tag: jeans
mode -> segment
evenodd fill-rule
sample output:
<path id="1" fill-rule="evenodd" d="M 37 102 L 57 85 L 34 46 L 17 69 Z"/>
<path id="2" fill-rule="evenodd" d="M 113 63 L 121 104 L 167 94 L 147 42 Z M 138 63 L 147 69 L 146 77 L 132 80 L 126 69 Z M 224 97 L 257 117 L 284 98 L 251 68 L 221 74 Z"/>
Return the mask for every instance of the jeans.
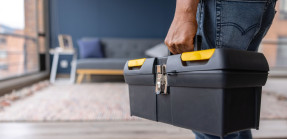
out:
<path id="1" fill-rule="evenodd" d="M 230 134 L 224 137 L 224 139 L 252 139 L 252 135 L 250 130 L 246 130 L 246 131 L 237 132 L 232 134 Z M 220 137 L 210 135 L 197 132 L 193 131 L 196 136 L 196 139 L 220 139 Z"/>
<path id="2" fill-rule="evenodd" d="M 264 36 L 265 36 L 271 25 L 276 12 L 275 10 L 276 0 L 202 0 L 198 6 L 197 14 L 198 28 L 197 35 L 202 36 L 202 49 L 219 48 L 231 48 L 244 50 L 251 51 L 257 51 L 260 44 Z M 238 132 L 225 136 L 224 139 L 252 139 L 252 135 L 250 130 Z M 197 139 L 220 139 L 220 137 L 205 134 L 194 131 Z"/>
<path id="3" fill-rule="evenodd" d="M 197 19 L 198 23 L 198 30 L 197 34 L 203 36 L 202 43 L 202 49 L 219 48 L 232 48 L 251 51 L 257 51 L 259 45 L 271 25 L 276 12 L 275 9 L 276 0 L 201 0 L 201 1 L 198 7 Z"/>

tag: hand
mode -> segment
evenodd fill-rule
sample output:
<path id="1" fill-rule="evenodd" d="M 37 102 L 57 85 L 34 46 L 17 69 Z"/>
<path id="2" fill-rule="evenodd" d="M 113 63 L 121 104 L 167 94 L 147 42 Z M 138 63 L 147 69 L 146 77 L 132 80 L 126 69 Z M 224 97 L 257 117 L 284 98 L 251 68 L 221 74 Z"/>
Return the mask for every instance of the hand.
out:
<path id="1" fill-rule="evenodd" d="M 179 20 L 175 19 L 172 23 L 172 24 L 167 35 L 165 40 L 165 44 L 167 45 L 169 50 L 174 54 L 180 54 L 184 52 L 193 51 L 194 47 L 194 38 L 196 34 L 197 30 L 197 23 L 195 19 L 195 21 L 191 21 Z"/>
<path id="2" fill-rule="evenodd" d="M 167 45 L 169 50 L 174 54 L 179 54 L 184 52 L 193 51 L 194 47 L 193 43 L 197 30 L 197 25 L 196 16 L 197 8 L 199 1 L 200 0 L 177 0 L 175 14 L 174 18 L 167 35 L 165 40 L 165 44 Z"/>

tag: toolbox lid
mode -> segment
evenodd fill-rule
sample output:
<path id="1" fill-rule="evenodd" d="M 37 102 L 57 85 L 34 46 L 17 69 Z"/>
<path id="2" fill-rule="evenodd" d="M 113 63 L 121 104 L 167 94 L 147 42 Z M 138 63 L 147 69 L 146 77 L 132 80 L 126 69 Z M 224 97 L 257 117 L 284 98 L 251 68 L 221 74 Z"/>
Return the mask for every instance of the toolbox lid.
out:
<path id="1" fill-rule="evenodd" d="M 217 70 L 242 70 L 247 71 L 268 72 L 269 70 L 269 66 L 267 61 L 265 57 L 262 53 L 248 51 L 226 48 L 221 48 L 219 49 L 212 49 L 185 53 L 171 56 L 168 57 L 167 64 L 167 70 L 166 68 L 167 73 L 174 73 L 185 72 L 196 71 Z"/>
<path id="2" fill-rule="evenodd" d="M 124 75 L 146 75 L 153 74 L 154 72 L 154 68 L 155 58 L 141 58 L 143 59 L 139 59 L 131 60 L 127 61 L 124 68 Z"/>

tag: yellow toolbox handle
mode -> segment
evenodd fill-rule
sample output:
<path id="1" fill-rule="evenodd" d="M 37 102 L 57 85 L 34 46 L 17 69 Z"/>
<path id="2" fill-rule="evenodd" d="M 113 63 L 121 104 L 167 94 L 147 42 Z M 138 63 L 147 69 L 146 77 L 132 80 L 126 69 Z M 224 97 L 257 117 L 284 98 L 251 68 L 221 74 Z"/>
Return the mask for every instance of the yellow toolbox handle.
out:
<path id="1" fill-rule="evenodd" d="M 141 59 L 129 60 L 128 63 L 128 67 L 141 67 L 144 63 L 146 59 L 147 58 L 143 58 Z"/>
<path id="2" fill-rule="evenodd" d="M 196 61 L 205 60 L 209 60 L 211 58 L 215 51 L 215 49 L 206 49 L 208 50 L 204 50 L 198 51 L 188 52 L 182 53 L 181 57 L 182 61 Z"/>

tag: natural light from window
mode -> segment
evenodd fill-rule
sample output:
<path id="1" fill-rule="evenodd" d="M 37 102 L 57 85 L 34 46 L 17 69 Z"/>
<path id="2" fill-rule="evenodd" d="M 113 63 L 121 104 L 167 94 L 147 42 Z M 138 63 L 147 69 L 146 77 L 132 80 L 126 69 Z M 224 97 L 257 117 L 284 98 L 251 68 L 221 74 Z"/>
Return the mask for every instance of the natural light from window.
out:
<path id="1" fill-rule="evenodd" d="M 24 9 L 24 0 L 0 0 L 0 24 L 8 26 L 15 29 L 24 29 L 25 24 Z"/>

